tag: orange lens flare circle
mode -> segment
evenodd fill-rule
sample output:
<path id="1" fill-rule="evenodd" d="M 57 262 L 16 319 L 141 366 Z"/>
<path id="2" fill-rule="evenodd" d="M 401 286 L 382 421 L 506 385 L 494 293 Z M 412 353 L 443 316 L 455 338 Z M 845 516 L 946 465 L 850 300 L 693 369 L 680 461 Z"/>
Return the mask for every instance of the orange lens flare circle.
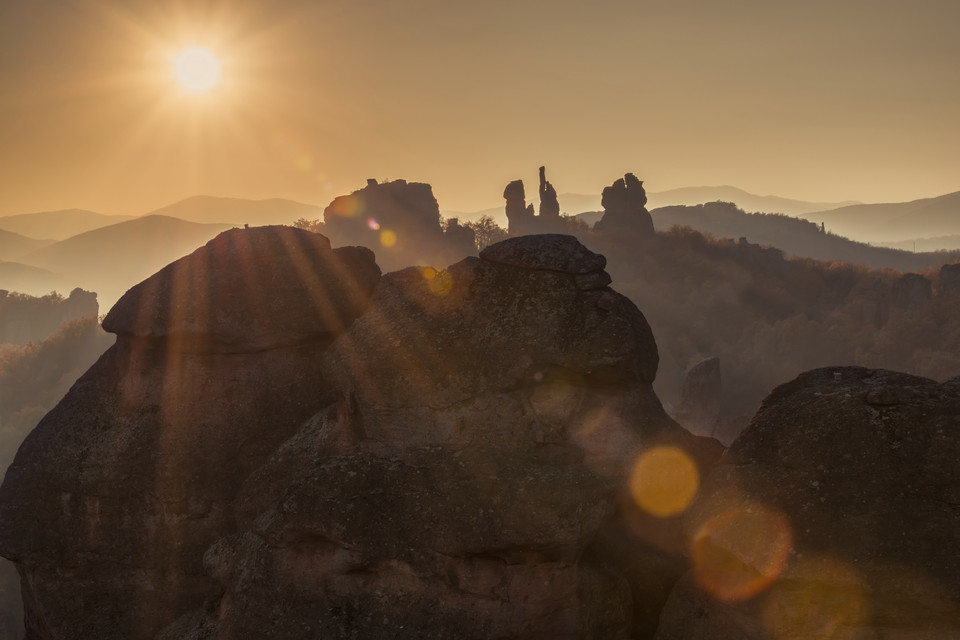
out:
<path id="1" fill-rule="evenodd" d="M 773 638 L 777 640 L 791 640 L 803 638 L 815 638 L 827 640 L 853 640 L 861 635 L 862 625 L 867 619 L 869 608 L 866 590 L 860 576 L 849 566 L 836 559 L 824 557 L 810 557 L 792 562 L 790 567 L 770 590 L 765 606 L 764 621 Z"/>
<path id="2" fill-rule="evenodd" d="M 629 483 L 630 491 L 637 505 L 648 513 L 658 517 L 665 518 L 679 514 L 686 510 L 699 488 L 699 474 L 695 463 L 682 449 L 670 446 L 657 446 L 643 453 L 637 460 L 631 472 Z"/>
<path id="3" fill-rule="evenodd" d="M 694 572 L 699 585 L 720 601 L 732 602 L 748 599 L 760 593 L 776 580 L 786 566 L 793 543 L 792 529 L 786 518 L 777 511 L 758 505 L 748 505 L 724 512 L 708 521 L 697 534 L 693 542 Z"/>

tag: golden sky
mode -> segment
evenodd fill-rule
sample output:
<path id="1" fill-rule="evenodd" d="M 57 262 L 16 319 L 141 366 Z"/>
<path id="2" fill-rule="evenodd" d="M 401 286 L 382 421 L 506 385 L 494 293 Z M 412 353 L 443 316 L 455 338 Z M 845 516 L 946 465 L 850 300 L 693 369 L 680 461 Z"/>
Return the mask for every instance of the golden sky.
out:
<path id="1" fill-rule="evenodd" d="M 320 205 L 362 186 L 368 177 L 430 182 L 444 210 L 471 211 L 500 204 L 505 183 L 523 177 L 534 194 L 537 167 L 544 163 L 558 192 L 596 193 L 626 171 L 634 171 L 652 192 L 683 186 L 731 184 L 752 192 L 811 200 L 901 201 L 960 190 L 960 71 L 960 3 L 955 0 L 481 0 L 188 0 L 2 0 L 0 9 L 0 215 L 73 207 L 136 215 L 195 194 L 257 198 L 282 197 Z M 223 81 L 206 94 L 185 94 L 172 75 L 172 58 L 186 46 L 205 46 L 220 58 Z"/>

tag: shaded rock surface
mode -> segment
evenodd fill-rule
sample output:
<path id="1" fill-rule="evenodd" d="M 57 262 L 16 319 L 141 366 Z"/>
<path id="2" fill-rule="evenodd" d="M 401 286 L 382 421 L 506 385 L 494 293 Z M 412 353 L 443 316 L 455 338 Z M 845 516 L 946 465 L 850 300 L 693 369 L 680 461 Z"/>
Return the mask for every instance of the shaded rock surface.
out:
<path id="1" fill-rule="evenodd" d="M 688 526 L 694 533 L 694 570 L 679 582 L 663 613 L 658 639 L 865 638 L 950 638 L 960 636 L 960 484 L 955 466 L 960 452 L 960 385 L 956 379 L 944 384 L 901 373 L 850 367 L 817 369 L 773 390 L 749 426 L 728 449 L 688 513 Z"/>
<path id="2" fill-rule="evenodd" d="M 947 295 L 960 296 L 960 263 L 955 263 L 942 266 L 938 274 L 938 295 Z"/>
<path id="3" fill-rule="evenodd" d="M 226 232 L 131 290 L 110 313 L 108 325 L 119 338 L 25 440 L 0 489 L 0 551 L 18 564 L 22 579 L 29 638 L 144 638 L 217 591 L 216 584 L 203 574 L 201 557 L 208 546 L 234 529 L 234 499 L 241 482 L 307 418 L 333 399 L 324 396 L 319 356 L 362 308 L 380 276 L 370 251 L 354 248 L 330 250 L 325 238 L 297 229 L 269 227 Z M 271 316 L 271 308 L 291 315 Z"/>
<path id="4" fill-rule="evenodd" d="M 317 281 L 336 280 L 347 261 L 357 284 L 341 296 L 328 296 L 336 324 L 310 313 L 282 330 L 302 333 L 294 342 L 262 331 L 250 351 L 239 337 L 225 350 L 217 332 L 230 333 L 237 320 L 229 304 L 213 323 L 200 311 L 171 313 L 162 323 L 137 310 L 159 298 L 132 292 L 110 321 L 119 339 L 27 440 L 0 491 L 0 551 L 19 563 L 34 638 L 165 638 L 594 638 L 649 637 L 669 587 L 686 566 L 677 551 L 681 520 L 642 514 L 629 498 L 628 479 L 639 456 L 657 445 L 682 449 L 703 474 L 721 453 L 717 442 L 692 436 L 667 417 L 651 388 L 659 356 L 644 315 L 627 299 L 609 288 L 603 259 L 568 236 L 522 237 L 496 245 L 443 271 L 413 267 L 383 276 L 363 308 L 376 267 L 353 248 L 330 250 L 320 240 L 296 237 L 316 244 Z M 164 292 L 183 277 L 173 268 L 140 286 Z M 189 258 L 215 283 L 201 250 Z M 260 269 L 301 265 L 276 256 Z M 244 231 L 274 247 L 269 231 Z M 227 252 L 227 233 L 206 249 Z"/>
<path id="5" fill-rule="evenodd" d="M 720 421 L 722 393 L 722 382 L 719 356 L 705 359 L 693 366 L 686 372 L 681 393 L 681 400 L 676 417 L 678 422 L 692 432 L 701 435 L 716 436 Z"/>

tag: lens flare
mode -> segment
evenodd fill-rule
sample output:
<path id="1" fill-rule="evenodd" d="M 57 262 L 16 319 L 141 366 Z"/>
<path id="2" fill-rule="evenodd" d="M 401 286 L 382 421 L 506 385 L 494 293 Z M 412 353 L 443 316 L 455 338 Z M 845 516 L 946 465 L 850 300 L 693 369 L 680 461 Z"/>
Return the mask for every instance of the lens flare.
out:
<path id="1" fill-rule="evenodd" d="M 448 271 L 444 270 L 438 271 L 432 269 L 433 275 L 428 280 L 428 285 L 431 292 L 437 295 L 446 295 L 453 288 L 453 279 L 451 275 Z"/>
<path id="2" fill-rule="evenodd" d="M 760 505 L 746 505 L 723 512 L 709 521 L 697 533 L 693 543 L 694 572 L 699 584 L 719 600 L 730 602 L 751 598 L 766 589 L 781 574 L 787 562 L 793 541 L 791 525 L 782 514 Z"/>
<path id="3" fill-rule="evenodd" d="M 333 201 L 329 207 L 329 211 L 334 214 L 345 217 L 353 217 L 362 213 L 365 209 L 363 201 L 359 196 L 348 195 L 338 197 Z"/>
<path id="4" fill-rule="evenodd" d="M 630 490 L 636 503 L 643 509 L 653 515 L 663 518 L 676 515 L 686 510 L 699 488 L 699 476 L 696 465 L 690 457 L 679 448 L 670 446 L 659 446 L 651 449 L 640 456 L 633 468 L 630 479 Z"/>
<path id="5" fill-rule="evenodd" d="M 379 240 L 381 245 L 386 248 L 392 247 L 396 244 L 397 240 L 397 236 L 393 231 L 387 230 L 381 230 Z"/>
<path id="6" fill-rule="evenodd" d="M 380 225 L 375 219 L 371 218 L 367 220 L 367 225 L 369 229 L 376 231 L 376 230 L 380 230 L 381 226 Z"/>
<path id="7" fill-rule="evenodd" d="M 773 638 L 777 640 L 799 640 L 810 638 L 829 640 L 850 640 L 860 636 L 861 626 L 867 617 L 868 605 L 864 586 L 857 572 L 839 560 L 825 557 L 809 557 L 796 560 L 771 589 L 765 605 L 764 621 Z"/>

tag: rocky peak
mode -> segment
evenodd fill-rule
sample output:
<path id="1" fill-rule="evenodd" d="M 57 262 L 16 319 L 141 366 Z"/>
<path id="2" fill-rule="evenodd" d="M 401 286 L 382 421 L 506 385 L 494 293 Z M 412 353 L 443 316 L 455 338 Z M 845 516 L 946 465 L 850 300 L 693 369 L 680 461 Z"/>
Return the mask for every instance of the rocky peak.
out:
<path id="1" fill-rule="evenodd" d="M 603 189 L 601 203 L 604 209 L 604 215 L 595 226 L 596 230 L 607 232 L 625 232 L 640 237 L 651 237 L 654 232 L 652 218 L 645 208 L 647 199 L 643 184 L 633 173 L 626 173 L 624 178 L 618 179 L 610 186 Z"/>

